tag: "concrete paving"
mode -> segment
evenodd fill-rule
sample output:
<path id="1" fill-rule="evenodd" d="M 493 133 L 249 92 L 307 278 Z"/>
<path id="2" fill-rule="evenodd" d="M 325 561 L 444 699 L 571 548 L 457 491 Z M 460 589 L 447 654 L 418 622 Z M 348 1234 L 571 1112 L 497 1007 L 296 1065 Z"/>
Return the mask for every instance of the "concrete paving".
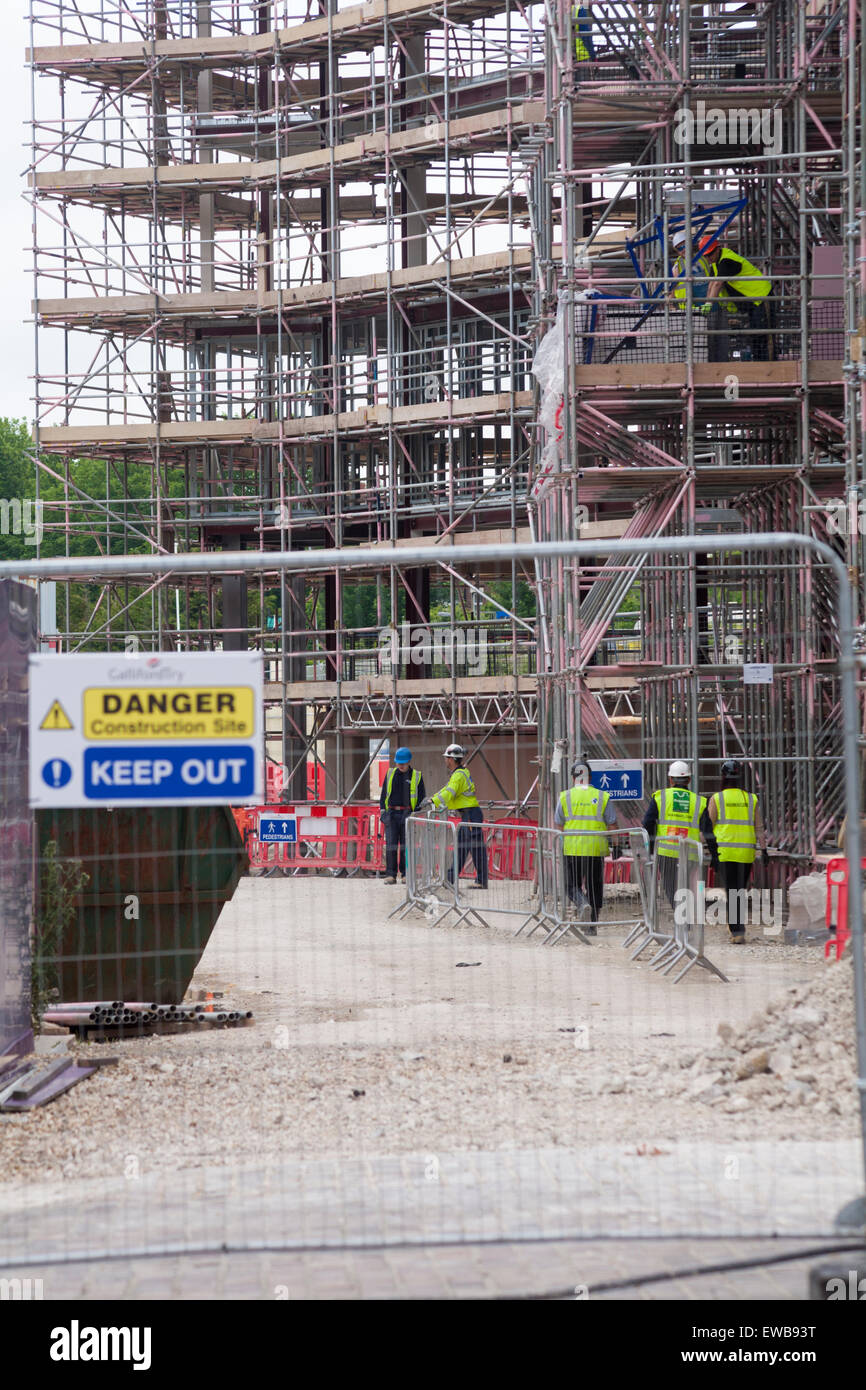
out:
<path id="1" fill-rule="evenodd" d="M 394 1300 L 539 1299 L 607 1301 L 796 1301 L 808 1298 L 808 1269 L 822 1260 L 816 1243 L 788 1240 L 677 1239 L 523 1242 L 319 1251 L 198 1254 L 32 1266 L 8 1272 L 31 1281 L 30 1290 L 47 1300 Z M 749 1268 L 722 1268 L 751 1261 Z M 714 1271 L 703 1275 L 693 1272 L 703 1267 Z"/>

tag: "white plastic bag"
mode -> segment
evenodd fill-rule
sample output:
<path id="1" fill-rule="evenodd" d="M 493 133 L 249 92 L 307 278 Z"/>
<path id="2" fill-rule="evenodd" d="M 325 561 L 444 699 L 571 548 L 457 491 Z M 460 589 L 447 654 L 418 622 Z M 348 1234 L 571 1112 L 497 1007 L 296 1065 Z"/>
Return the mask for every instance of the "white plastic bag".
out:
<path id="1" fill-rule="evenodd" d="M 560 300 L 555 324 L 548 331 L 537 348 L 531 368 L 542 389 L 538 420 L 550 437 L 541 452 L 538 469 L 531 496 L 537 503 L 548 490 L 553 477 L 559 470 L 562 454 L 563 429 L 562 425 L 564 357 L 564 328 L 565 304 Z"/>

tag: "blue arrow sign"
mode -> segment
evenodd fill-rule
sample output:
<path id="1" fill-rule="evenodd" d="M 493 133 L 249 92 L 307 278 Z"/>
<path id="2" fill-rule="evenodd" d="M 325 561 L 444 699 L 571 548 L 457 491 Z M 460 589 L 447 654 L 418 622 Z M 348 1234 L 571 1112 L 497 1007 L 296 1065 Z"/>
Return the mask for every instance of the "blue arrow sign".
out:
<path id="1" fill-rule="evenodd" d="M 606 760 L 594 763 L 591 771 L 590 780 L 593 787 L 608 793 L 611 800 L 639 800 L 643 798 L 643 775 L 642 766 L 639 761 L 626 760 L 620 761 Z"/>
<path id="2" fill-rule="evenodd" d="M 258 834 L 259 841 L 263 843 L 297 843 L 297 817 L 285 816 L 260 816 Z"/>

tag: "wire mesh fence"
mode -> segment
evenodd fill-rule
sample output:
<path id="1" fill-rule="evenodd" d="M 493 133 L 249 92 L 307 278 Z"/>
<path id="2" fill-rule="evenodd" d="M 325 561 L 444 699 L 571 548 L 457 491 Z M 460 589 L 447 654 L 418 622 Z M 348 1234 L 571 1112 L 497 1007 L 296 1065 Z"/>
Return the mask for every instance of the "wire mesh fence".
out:
<path id="1" fill-rule="evenodd" d="M 695 842 L 678 845 L 674 880 L 641 828 L 609 827 L 599 902 L 588 878 L 576 879 L 562 830 L 514 816 L 478 822 L 415 813 L 406 822 L 405 893 L 362 860 L 364 872 L 344 873 L 373 832 L 359 812 L 321 830 L 318 858 L 285 836 L 276 860 L 254 858 L 270 833 L 241 807 L 62 810 L 49 806 L 37 814 L 34 884 L 41 1012 L 69 1029 L 76 1066 L 91 1075 L 51 1105 L 27 1111 L 11 1092 L 3 1099 L 2 1261 L 6 1267 L 142 1251 L 290 1249 L 595 1236 L 823 1235 L 863 1180 L 852 1054 L 855 994 L 849 960 L 832 965 L 793 947 L 758 914 L 745 947 L 733 948 Z M 672 539 L 672 549 L 794 545 L 792 536 Z M 591 542 L 606 553 L 653 548 L 654 541 Z M 20 792 L 6 782 L 4 824 L 22 814 Z M 428 753 L 422 771 L 430 791 L 449 774 Z M 862 946 L 858 884 L 849 899 L 855 945 Z M 843 664 L 851 620 L 842 605 Z M 190 562 L 232 566 L 242 556 Z M 847 757 L 857 753 L 848 711 Z M 282 556 L 288 568 L 322 561 Z M 483 759 L 469 764 L 482 784 Z"/>

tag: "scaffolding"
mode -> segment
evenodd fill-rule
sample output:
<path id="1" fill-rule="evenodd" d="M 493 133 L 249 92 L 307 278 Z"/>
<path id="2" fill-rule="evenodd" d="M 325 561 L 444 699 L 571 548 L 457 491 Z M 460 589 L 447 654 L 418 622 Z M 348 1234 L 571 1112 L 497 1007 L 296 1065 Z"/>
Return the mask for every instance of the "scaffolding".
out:
<path id="1" fill-rule="evenodd" d="M 751 765 L 771 839 L 794 867 L 833 842 L 842 807 L 835 627 L 828 576 L 795 554 L 711 554 L 629 563 L 501 563 L 496 548 L 509 541 L 786 530 L 819 536 L 844 554 L 863 610 L 860 514 L 866 410 L 866 179 L 861 148 L 866 85 L 860 0 L 595 2 L 578 32 L 569 0 L 526 6 L 506 0 L 374 0 L 348 8 L 290 0 L 31 0 L 32 170 L 36 342 L 35 445 L 45 492 L 45 534 L 68 555 L 95 543 L 103 554 L 429 546 L 430 562 L 359 579 L 335 569 L 307 581 L 282 573 L 97 586 L 85 619 L 77 618 L 72 585 L 60 586 L 55 642 L 62 649 L 259 648 L 266 658 L 267 742 L 274 791 L 303 800 L 311 762 L 329 801 L 357 796 L 385 739 L 408 742 L 428 761 L 454 736 L 469 746 L 482 796 L 548 816 L 573 754 L 640 755 L 653 786 L 671 757 L 691 758 L 702 785 L 714 786 L 722 758 L 739 755 Z M 701 242 L 715 232 L 772 280 L 762 320 L 706 304 Z M 558 323 L 562 336 L 561 406 L 554 431 L 543 427 L 532 365 L 536 347 Z M 490 562 L 460 565 L 460 544 L 489 544 Z M 745 683 L 743 666 L 772 665 L 772 685 Z M 675 229 L 688 231 L 679 270 L 669 250 Z"/>
<path id="2" fill-rule="evenodd" d="M 535 502 L 540 540 L 572 536 L 581 517 L 631 506 L 630 535 L 722 534 L 732 530 L 810 532 L 845 553 L 862 616 L 862 546 L 857 525 L 838 525 L 838 512 L 852 516 L 863 485 L 864 216 L 862 154 L 864 79 L 862 5 L 822 0 L 811 3 L 592 5 L 593 51 L 578 52 L 572 5 L 551 3 L 545 58 L 548 122 L 530 170 L 541 312 L 562 323 L 563 376 L 558 445 Z M 720 762 L 734 755 L 750 767 L 773 845 L 783 852 L 787 874 L 834 842 L 842 805 L 835 617 L 826 572 L 785 553 L 697 555 L 681 562 L 542 567 L 540 591 L 547 632 L 539 675 L 540 718 L 550 747 L 602 756 L 639 748 L 652 786 L 664 785 L 666 762 L 683 756 L 698 768 L 701 789 L 717 787 Z M 631 631 L 608 669 L 634 682 L 639 719 L 608 717 L 590 690 L 600 644 L 630 590 L 641 596 Z M 707 298 L 708 278 L 701 256 L 716 238 L 756 265 L 771 284 L 760 310 Z M 549 231 L 561 210 L 561 261 L 553 258 Z M 548 808 L 560 782 L 550 772 L 541 790 Z M 537 446 L 537 469 L 549 436 Z"/>

